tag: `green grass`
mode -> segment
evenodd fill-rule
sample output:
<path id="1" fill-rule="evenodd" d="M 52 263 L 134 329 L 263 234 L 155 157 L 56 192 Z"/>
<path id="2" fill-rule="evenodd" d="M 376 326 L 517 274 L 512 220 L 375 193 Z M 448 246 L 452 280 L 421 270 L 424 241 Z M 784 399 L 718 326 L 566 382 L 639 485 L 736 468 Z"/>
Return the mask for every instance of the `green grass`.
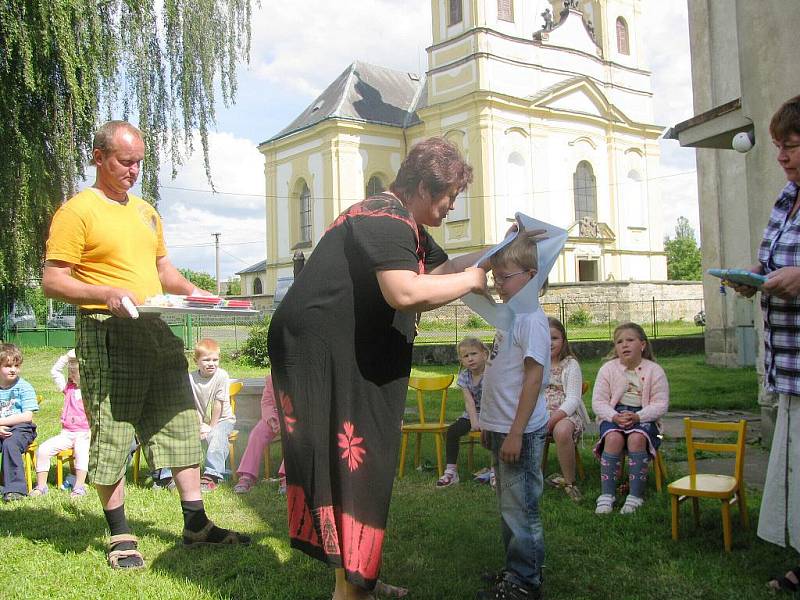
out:
<path id="1" fill-rule="evenodd" d="M 116 574 L 105 566 L 104 545 L 105 525 L 95 491 L 72 503 L 65 493 L 54 490 L 45 498 L 0 506 L 0 592 L 3 598 L 200 599 L 329 599 L 333 578 L 330 570 L 288 547 L 285 500 L 272 485 L 261 484 L 248 496 L 237 497 L 226 484 L 204 498 L 210 515 L 222 525 L 234 526 L 254 536 L 252 547 L 188 550 L 180 548 L 181 516 L 177 495 L 129 485 L 127 499 L 128 515 L 149 565 L 146 571 Z M 688 599 L 771 598 L 763 587 L 765 581 L 797 560 L 792 553 L 757 540 L 754 532 L 760 498 L 756 492 L 749 495 L 750 531 L 745 531 L 734 521 L 732 554 L 723 553 L 718 503 L 701 502 L 701 528 L 694 528 L 688 508 L 683 509 L 680 542 L 670 540 L 669 499 L 650 484 L 648 502 L 637 514 L 625 517 L 615 514 L 602 519 L 593 514 L 594 499 L 599 492 L 599 472 L 587 439 L 581 451 L 588 478 L 580 484 L 585 499 L 577 506 L 558 490 L 546 489 L 541 504 L 547 551 L 545 574 L 548 599 Z M 469 482 L 464 451 L 461 462 L 462 485 L 446 490 L 435 490 L 433 470 L 414 471 L 410 457 L 405 479 L 397 480 L 388 526 L 382 574 L 385 580 L 410 586 L 413 599 L 472 599 L 480 584 L 478 573 L 503 566 L 496 499 L 489 488 Z M 693 407 L 696 401 L 708 406 L 755 409 L 755 373 L 751 370 L 717 370 L 703 365 L 700 355 L 662 359 L 673 389 L 673 406 Z M 47 373 L 59 350 L 27 350 L 23 374 L 47 399 L 38 418 L 41 440 L 57 432 L 61 398 L 51 387 Z M 228 363 L 223 366 L 237 377 L 262 376 L 264 371 Z M 460 396 L 454 392 L 449 412 L 453 418 L 462 412 Z M 488 452 L 476 448 L 476 468 L 488 464 Z M 582 364 L 587 378 L 597 371 L 599 360 Z M 425 441 L 422 459 L 433 463 L 432 443 Z M 418 369 L 418 373 L 456 371 L 454 366 Z M 549 469 L 557 468 L 553 449 Z M 670 478 L 679 475 L 671 464 Z"/>

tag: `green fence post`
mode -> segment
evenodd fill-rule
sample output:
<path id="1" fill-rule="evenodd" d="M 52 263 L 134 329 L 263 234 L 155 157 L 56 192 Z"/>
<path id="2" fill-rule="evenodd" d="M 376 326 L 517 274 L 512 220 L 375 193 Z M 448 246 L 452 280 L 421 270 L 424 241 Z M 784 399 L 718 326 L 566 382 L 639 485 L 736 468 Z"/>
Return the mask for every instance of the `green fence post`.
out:
<path id="1" fill-rule="evenodd" d="M 186 349 L 192 348 L 193 325 L 192 324 L 192 314 L 187 314 L 184 322 L 185 328 L 185 336 L 184 340 Z"/>

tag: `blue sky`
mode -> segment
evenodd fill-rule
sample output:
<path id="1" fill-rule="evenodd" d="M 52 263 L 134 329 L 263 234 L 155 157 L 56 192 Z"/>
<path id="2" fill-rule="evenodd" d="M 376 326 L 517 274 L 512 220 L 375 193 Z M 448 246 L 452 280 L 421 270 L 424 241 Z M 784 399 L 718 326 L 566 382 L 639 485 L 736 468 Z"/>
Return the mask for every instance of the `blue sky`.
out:
<path id="1" fill-rule="evenodd" d="M 250 64 L 239 67 L 239 87 L 236 104 L 229 108 L 218 107 L 216 130 L 210 136 L 212 172 L 217 194 L 212 193 L 204 174 L 200 152 L 188 158 L 172 181 L 168 165 L 162 170 L 161 212 L 171 259 L 177 266 L 213 273 L 214 269 L 213 232 L 220 232 L 222 279 L 265 258 L 265 236 L 263 159 L 255 147 L 284 127 L 355 59 L 405 71 L 422 72 L 426 64 L 425 48 L 430 44 L 430 0 L 302 0 L 298 2 L 262 2 L 254 13 Z M 692 116 L 691 81 L 686 3 L 678 0 L 643 0 L 646 16 L 648 60 L 652 74 L 656 123 L 667 127 Z M 662 141 L 662 182 L 666 233 L 672 233 L 678 216 L 686 216 L 698 232 L 698 217 L 694 151 L 680 148 L 675 141 Z M 524 0 L 544 5 L 546 0 Z"/>

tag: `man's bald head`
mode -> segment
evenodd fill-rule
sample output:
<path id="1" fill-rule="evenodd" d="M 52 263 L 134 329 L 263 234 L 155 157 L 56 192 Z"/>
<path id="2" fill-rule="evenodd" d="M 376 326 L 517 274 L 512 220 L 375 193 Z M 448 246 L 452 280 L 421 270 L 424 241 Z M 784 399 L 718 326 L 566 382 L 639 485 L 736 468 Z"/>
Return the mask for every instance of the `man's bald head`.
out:
<path id="1" fill-rule="evenodd" d="M 141 131 L 136 127 L 126 121 L 120 120 L 112 120 L 103 124 L 96 132 L 93 139 L 93 155 L 95 150 L 100 150 L 105 156 L 114 149 L 114 139 L 118 132 L 128 133 L 143 141 L 143 137 Z"/>

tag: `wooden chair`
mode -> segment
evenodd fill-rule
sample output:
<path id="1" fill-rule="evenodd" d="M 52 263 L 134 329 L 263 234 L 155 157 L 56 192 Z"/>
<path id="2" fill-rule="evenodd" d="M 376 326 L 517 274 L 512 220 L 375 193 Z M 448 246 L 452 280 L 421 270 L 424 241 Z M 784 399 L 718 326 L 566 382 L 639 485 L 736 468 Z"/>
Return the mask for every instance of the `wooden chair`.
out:
<path id="1" fill-rule="evenodd" d="M 443 474 L 444 470 L 443 447 L 444 437 L 449 424 L 445 422 L 447 397 L 448 389 L 455 377 L 451 375 L 428 377 L 410 377 L 409 382 L 409 387 L 415 390 L 420 422 L 405 424 L 400 429 L 402 434 L 399 472 L 398 477 L 402 478 L 404 474 L 406 453 L 409 435 L 413 432 L 416 436 L 415 457 L 415 466 L 419 466 L 421 454 L 421 443 L 423 434 L 432 434 L 435 440 L 438 472 L 440 478 Z M 424 399 L 426 392 L 434 395 L 438 393 L 440 400 L 440 409 L 437 421 L 428 421 L 425 416 Z"/>
<path id="2" fill-rule="evenodd" d="M 238 439 L 239 431 L 235 429 L 228 435 L 229 449 L 229 457 L 231 468 L 235 475 L 235 443 Z M 139 481 L 141 454 L 141 444 L 138 444 L 133 459 L 133 482 L 138 485 Z M 243 386 L 243 382 L 232 382 L 229 386 L 229 394 L 232 412 L 235 416 L 236 396 L 241 390 Z"/>
<path id="3" fill-rule="evenodd" d="M 692 499 L 695 526 L 699 526 L 699 498 L 713 498 L 721 501 L 724 548 L 726 552 L 731 552 L 732 540 L 730 508 L 731 504 L 738 503 L 741 524 L 746 530 L 749 526 L 743 477 L 743 472 L 747 422 L 741 419 L 738 423 L 724 423 L 695 421 L 685 417 L 684 421 L 689 469 L 690 474 L 667 485 L 671 501 L 672 539 L 677 541 L 679 536 L 679 504 L 688 498 Z M 698 474 L 695 454 L 697 450 L 717 452 L 733 452 L 735 456 L 733 476 L 714 474 Z M 734 443 L 695 441 L 693 434 L 694 430 L 702 430 L 720 432 L 735 432 L 738 436 Z"/>
<path id="4" fill-rule="evenodd" d="M 575 462 L 577 478 L 581 480 L 585 479 L 585 472 L 580 453 L 577 443 L 576 443 L 574 448 L 575 456 Z M 542 474 L 546 474 L 546 468 L 549 456 L 549 451 L 551 443 L 554 442 L 552 435 L 548 434 L 545 441 L 542 462 Z M 581 397 L 583 397 L 591 386 L 591 382 L 587 380 L 582 382 Z"/>
<path id="5" fill-rule="evenodd" d="M 277 433 L 270 442 L 271 443 L 267 444 L 264 450 L 264 479 L 269 479 L 271 475 L 272 471 L 271 450 L 272 445 L 278 443 L 280 448 L 281 437 L 281 433 Z"/>

